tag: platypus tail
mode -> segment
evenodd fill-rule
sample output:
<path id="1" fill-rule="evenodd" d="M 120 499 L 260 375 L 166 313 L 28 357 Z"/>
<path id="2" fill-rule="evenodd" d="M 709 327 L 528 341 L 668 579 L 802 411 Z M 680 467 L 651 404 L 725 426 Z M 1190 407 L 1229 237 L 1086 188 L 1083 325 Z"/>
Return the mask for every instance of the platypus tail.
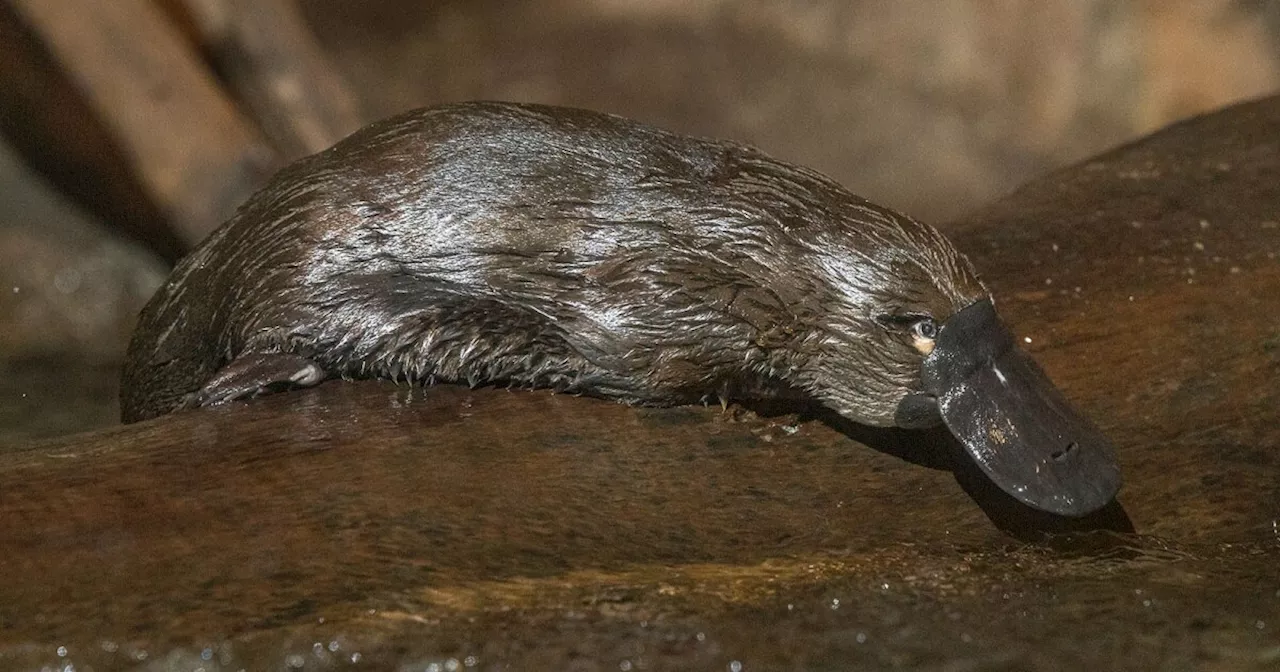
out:
<path id="1" fill-rule="evenodd" d="M 182 267 L 198 266 L 189 259 L 184 261 L 142 310 L 128 347 L 121 378 L 120 401 L 122 422 L 129 423 L 156 417 L 177 409 L 188 394 L 201 388 L 223 362 L 220 347 L 211 337 L 216 305 L 187 294 L 189 284 L 181 280 Z"/>

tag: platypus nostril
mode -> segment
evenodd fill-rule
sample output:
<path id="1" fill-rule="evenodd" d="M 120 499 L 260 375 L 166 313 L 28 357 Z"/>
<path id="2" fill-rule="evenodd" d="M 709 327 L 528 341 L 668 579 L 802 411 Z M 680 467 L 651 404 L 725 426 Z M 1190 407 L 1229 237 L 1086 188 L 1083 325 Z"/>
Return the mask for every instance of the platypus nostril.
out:
<path id="1" fill-rule="evenodd" d="M 1050 457 L 1056 462 L 1060 462 L 1064 460 L 1078 449 L 1079 446 L 1077 442 L 1072 441 L 1068 443 L 1063 450 L 1053 452 Z"/>

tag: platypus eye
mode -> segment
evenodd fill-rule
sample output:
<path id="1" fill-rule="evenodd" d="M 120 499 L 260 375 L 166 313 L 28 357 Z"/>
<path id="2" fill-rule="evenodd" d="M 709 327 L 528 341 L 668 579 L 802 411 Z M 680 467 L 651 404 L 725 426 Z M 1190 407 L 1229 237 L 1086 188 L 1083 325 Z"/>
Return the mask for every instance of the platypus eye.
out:
<path id="1" fill-rule="evenodd" d="M 937 337 L 938 328 L 935 321 L 929 317 L 923 317 L 913 323 L 911 328 L 914 337 L 918 339 L 933 340 Z"/>
<path id="2" fill-rule="evenodd" d="M 934 343 L 939 329 L 935 320 L 927 315 L 916 313 L 908 314 L 887 314 L 881 315 L 876 318 L 879 323 L 887 329 L 905 331 L 910 334 L 912 346 L 923 355 L 927 356 L 933 351 Z"/>
<path id="3" fill-rule="evenodd" d="M 915 349 L 923 355 L 927 356 L 931 354 L 934 348 L 938 329 L 936 322 L 931 317 L 924 317 L 914 322 L 911 326 L 912 340 L 912 344 Z"/>

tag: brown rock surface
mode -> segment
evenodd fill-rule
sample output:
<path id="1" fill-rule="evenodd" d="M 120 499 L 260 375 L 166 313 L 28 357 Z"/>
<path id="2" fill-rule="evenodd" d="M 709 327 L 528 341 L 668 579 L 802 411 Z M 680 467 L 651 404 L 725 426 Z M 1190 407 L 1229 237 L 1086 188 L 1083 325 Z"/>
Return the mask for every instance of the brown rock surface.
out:
<path id="1" fill-rule="evenodd" d="M 79 669 L 600 669 L 1270 669 L 1280 658 L 1280 269 L 1280 97 L 1200 118 L 1042 180 L 953 227 L 953 236 L 992 284 L 1006 318 L 1056 381 L 1114 438 L 1127 476 L 1118 507 L 1070 525 L 1030 514 L 992 492 L 936 435 L 870 431 L 815 419 L 721 417 L 717 408 L 640 409 L 541 392 L 414 390 L 376 383 L 329 383 L 315 389 L 17 448 L 0 457 L 0 666 L 17 669 L 72 663 Z M 1038 529 L 1060 533 L 1034 544 Z"/>

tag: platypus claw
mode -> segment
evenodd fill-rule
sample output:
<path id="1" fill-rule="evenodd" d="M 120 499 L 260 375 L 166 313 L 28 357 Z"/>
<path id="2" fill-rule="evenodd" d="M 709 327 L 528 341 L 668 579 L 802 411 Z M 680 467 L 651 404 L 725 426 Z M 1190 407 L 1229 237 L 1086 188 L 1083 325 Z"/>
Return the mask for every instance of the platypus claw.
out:
<path id="1" fill-rule="evenodd" d="M 181 408 L 189 409 L 256 397 L 267 392 L 290 388 L 314 386 L 326 378 L 324 370 L 312 360 L 298 355 L 283 353 L 248 353 L 235 359 L 216 374 L 201 389 L 186 396 Z"/>

